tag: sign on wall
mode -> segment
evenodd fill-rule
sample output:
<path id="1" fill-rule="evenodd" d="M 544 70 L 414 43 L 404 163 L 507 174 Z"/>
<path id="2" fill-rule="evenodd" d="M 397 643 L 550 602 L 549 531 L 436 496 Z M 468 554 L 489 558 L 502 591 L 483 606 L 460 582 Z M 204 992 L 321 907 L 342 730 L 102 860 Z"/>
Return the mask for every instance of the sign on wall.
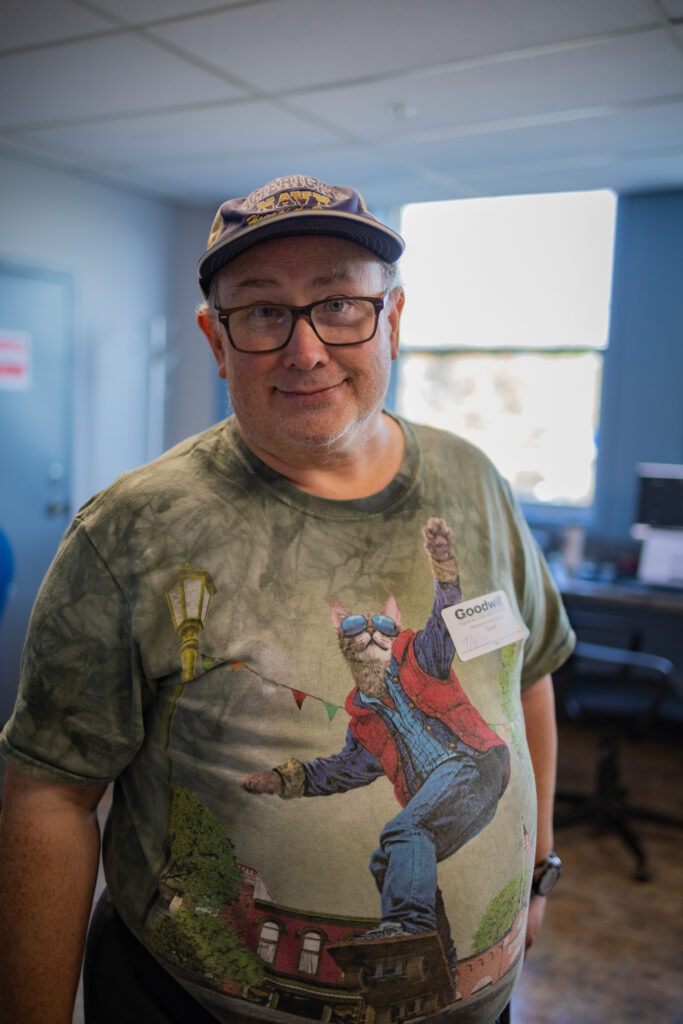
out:
<path id="1" fill-rule="evenodd" d="M 31 348 L 31 337 L 27 332 L 0 330 L 0 390 L 27 390 L 31 383 L 32 369 Z"/>

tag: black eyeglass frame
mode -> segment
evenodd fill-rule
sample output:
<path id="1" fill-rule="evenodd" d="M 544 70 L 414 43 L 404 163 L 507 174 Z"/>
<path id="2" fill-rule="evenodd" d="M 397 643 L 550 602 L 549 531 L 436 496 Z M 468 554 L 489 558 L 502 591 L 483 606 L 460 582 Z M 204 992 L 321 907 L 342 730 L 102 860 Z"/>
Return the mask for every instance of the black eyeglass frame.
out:
<path id="1" fill-rule="evenodd" d="M 366 296 L 334 296 L 313 302 L 304 306 L 297 306 L 280 303 L 252 303 L 226 309 L 216 307 L 216 314 L 225 331 L 231 346 L 237 351 L 256 355 L 278 351 L 286 347 L 291 339 L 297 321 L 303 317 L 307 321 L 318 338 L 324 344 L 333 347 L 346 347 L 365 343 L 372 339 L 376 333 L 380 314 L 385 307 L 386 291 L 381 297 Z M 375 312 L 375 318 L 372 330 L 368 337 L 352 342 L 335 343 L 327 341 L 321 337 L 311 317 L 311 312 L 314 307 L 328 303 L 336 299 L 353 300 L 361 300 L 369 302 L 373 305 Z M 286 340 L 280 345 L 267 349 L 246 349 L 238 347 L 231 334 L 229 324 L 230 315 L 245 309 L 260 307 L 267 306 L 274 308 L 288 310 L 292 315 L 292 323 Z"/>

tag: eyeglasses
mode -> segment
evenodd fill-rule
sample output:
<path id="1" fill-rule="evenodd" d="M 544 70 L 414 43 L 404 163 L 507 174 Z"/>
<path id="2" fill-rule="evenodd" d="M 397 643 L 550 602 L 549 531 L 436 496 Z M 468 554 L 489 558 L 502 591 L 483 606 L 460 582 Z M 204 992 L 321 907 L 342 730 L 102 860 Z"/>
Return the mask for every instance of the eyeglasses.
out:
<path id="1" fill-rule="evenodd" d="M 357 345 L 369 341 L 375 334 L 380 313 L 384 307 L 385 296 L 376 297 L 340 296 L 317 301 L 305 306 L 295 306 L 280 304 L 258 303 L 226 309 L 217 309 L 218 318 L 225 329 L 232 347 L 238 351 L 252 353 L 263 353 L 275 351 L 285 347 L 291 339 L 296 322 L 301 318 L 306 319 L 321 342 L 327 345 Z"/>
<path id="2" fill-rule="evenodd" d="M 359 634 L 372 624 L 379 632 L 388 637 L 393 637 L 398 635 L 399 629 L 394 620 L 387 616 L 378 614 L 369 617 L 359 614 L 352 614 L 347 616 L 341 621 L 340 628 L 343 635 L 348 636 L 354 636 Z"/>

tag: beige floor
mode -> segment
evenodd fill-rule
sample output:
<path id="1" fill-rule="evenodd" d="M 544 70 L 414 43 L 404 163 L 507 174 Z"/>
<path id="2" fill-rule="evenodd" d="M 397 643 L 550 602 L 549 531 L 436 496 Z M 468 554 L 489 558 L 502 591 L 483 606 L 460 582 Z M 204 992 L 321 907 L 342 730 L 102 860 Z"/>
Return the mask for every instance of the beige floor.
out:
<path id="1" fill-rule="evenodd" d="M 556 833 L 556 847 L 565 862 L 565 874 L 548 904 L 545 925 L 537 946 L 528 960 L 512 1004 L 514 1024 L 683 1024 L 683 830 L 639 823 L 634 826 L 645 847 L 655 877 L 647 884 L 633 878 L 633 857 L 614 835 L 597 836 L 588 825 L 576 825 Z M 661 743 L 630 745 L 623 751 L 624 774 L 632 803 L 683 817 L 683 761 L 680 744 Z M 560 784 L 569 789 L 588 786 L 594 754 L 594 737 L 580 730 L 564 728 L 561 733 Z"/>
<path id="2" fill-rule="evenodd" d="M 650 824 L 637 826 L 655 873 L 652 881 L 643 884 L 633 880 L 633 860 L 619 839 L 610 835 L 596 836 L 588 826 L 580 825 L 558 832 L 555 845 L 565 864 L 563 879 L 548 903 L 545 926 L 524 970 L 512 1004 L 512 1024 L 683 1024 L 683 857 L 680 850 L 683 832 Z M 634 802 L 683 816 L 683 762 L 680 746 L 669 743 L 630 745 L 624 752 L 625 776 Z M 589 786 L 595 750 L 593 735 L 582 730 L 564 727 L 561 731 L 559 781 L 566 788 Z M 80 1002 L 73 1018 L 74 1024 L 84 1024 Z"/>

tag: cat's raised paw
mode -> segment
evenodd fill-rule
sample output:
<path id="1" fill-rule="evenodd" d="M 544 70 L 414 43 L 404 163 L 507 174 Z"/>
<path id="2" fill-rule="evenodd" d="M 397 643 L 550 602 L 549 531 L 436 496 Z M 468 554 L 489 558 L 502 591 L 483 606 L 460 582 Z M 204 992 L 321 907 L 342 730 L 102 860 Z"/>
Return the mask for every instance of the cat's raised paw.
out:
<path id="1" fill-rule="evenodd" d="M 436 517 L 431 517 L 423 529 L 425 551 L 436 561 L 445 561 L 453 557 L 452 542 L 452 532 L 443 519 Z"/>

